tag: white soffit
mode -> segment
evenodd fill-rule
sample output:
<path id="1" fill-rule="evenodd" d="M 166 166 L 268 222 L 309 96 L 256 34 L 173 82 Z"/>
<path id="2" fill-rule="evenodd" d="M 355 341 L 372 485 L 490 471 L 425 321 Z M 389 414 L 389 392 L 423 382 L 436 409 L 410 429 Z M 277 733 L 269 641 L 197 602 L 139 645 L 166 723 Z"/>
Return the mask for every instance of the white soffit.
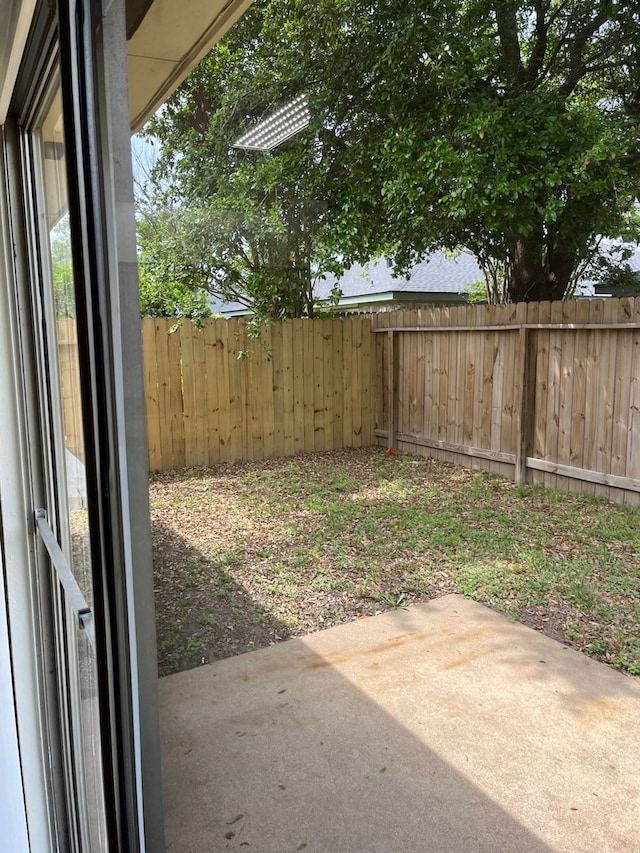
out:
<path id="1" fill-rule="evenodd" d="M 144 123 L 173 92 L 202 58 L 251 4 L 252 0 L 154 0 L 140 25 L 127 43 L 130 111 L 132 132 L 139 130 Z"/>
<path id="2" fill-rule="evenodd" d="M 4 124 L 27 38 L 35 10 L 36 0 L 0 0 L 0 20 L 3 24 L 0 28 L 0 125 Z"/>

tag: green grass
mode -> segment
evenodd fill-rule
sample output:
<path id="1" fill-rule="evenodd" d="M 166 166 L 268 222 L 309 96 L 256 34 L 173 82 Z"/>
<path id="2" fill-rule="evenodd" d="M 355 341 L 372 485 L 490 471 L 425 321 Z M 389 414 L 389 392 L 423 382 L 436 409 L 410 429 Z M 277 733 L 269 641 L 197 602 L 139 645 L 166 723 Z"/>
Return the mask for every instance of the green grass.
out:
<path id="1" fill-rule="evenodd" d="M 385 609 L 396 608 L 454 590 L 497 609 L 632 674 L 640 674 L 640 508 L 613 505 L 590 496 L 578 496 L 530 485 L 518 487 L 500 478 L 412 457 L 389 458 L 376 449 L 330 453 L 155 477 L 151 489 L 153 517 L 169 527 L 184 547 L 185 559 L 173 565 L 171 576 L 155 582 L 173 586 L 167 601 L 194 601 L 193 608 L 215 616 L 215 606 L 230 606 L 240 596 L 255 609 L 254 620 L 275 625 L 273 633 L 297 634 Z M 190 639 L 184 635 L 180 643 L 170 642 L 167 652 L 175 662 Z M 196 642 L 215 643 L 200 620 Z"/>

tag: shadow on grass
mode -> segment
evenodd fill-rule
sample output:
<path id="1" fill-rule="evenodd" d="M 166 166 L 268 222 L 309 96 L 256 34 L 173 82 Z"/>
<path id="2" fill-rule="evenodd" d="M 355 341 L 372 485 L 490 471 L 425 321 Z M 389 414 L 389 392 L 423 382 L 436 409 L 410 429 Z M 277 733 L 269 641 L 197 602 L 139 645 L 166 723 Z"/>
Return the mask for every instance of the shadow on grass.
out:
<path id="1" fill-rule="evenodd" d="M 225 568 L 225 560 L 206 556 L 165 524 L 154 520 L 152 527 L 154 567 L 154 585 L 159 675 L 163 676 L 212 661 L 273 644 L 289 637 L 292 629 L 258 604 Z"/>
<path id="2" fill-rule="evenodd" d="M 370 449 L 182 471 L 155 476 L 150 483 L 155 530 L 160 667 L 163 674 L 353 620 L 457 591 L 599 659 L 635 674 L 640 672 L 637 602 L 640 590 L 637 568 L 638 512 L 533 486 L 517 487 L 505 480 L 424 460 L 390 459 Z"/>

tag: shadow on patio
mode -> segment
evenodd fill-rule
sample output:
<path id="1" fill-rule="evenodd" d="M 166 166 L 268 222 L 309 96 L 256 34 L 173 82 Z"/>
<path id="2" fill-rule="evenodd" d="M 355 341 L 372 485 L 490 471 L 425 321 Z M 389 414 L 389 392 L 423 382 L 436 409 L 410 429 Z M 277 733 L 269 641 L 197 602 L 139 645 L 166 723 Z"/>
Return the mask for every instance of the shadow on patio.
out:
<path id="1" fill-rule="evenodd" d="M 640 745 L 628 735 L 640 726 L 640 683 L 470 601 L 452 595 L 404 610 L 387 613 L 161 679 L 160 686 L 168 850 L 185 853 L 237 850 L 271 853 L 305 850 L 309 853 L 544 853 L 551 851 L 635 852 L 640 824 L 638 776 Z"/>

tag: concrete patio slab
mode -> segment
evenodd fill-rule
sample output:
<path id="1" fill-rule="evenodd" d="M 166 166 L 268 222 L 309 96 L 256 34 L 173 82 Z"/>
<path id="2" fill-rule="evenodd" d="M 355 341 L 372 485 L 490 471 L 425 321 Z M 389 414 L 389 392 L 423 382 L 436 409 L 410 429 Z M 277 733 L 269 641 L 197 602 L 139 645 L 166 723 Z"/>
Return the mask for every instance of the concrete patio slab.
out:
<path id="1" fill-rule="evenodd" d="M 638 853 L 640 846 L 640 683 L 471 601 L 452 594 L 419 606 L 371 617 L 160 680 L 167 846 L 171 852 L 324 853 L 591 853 Z"/>

